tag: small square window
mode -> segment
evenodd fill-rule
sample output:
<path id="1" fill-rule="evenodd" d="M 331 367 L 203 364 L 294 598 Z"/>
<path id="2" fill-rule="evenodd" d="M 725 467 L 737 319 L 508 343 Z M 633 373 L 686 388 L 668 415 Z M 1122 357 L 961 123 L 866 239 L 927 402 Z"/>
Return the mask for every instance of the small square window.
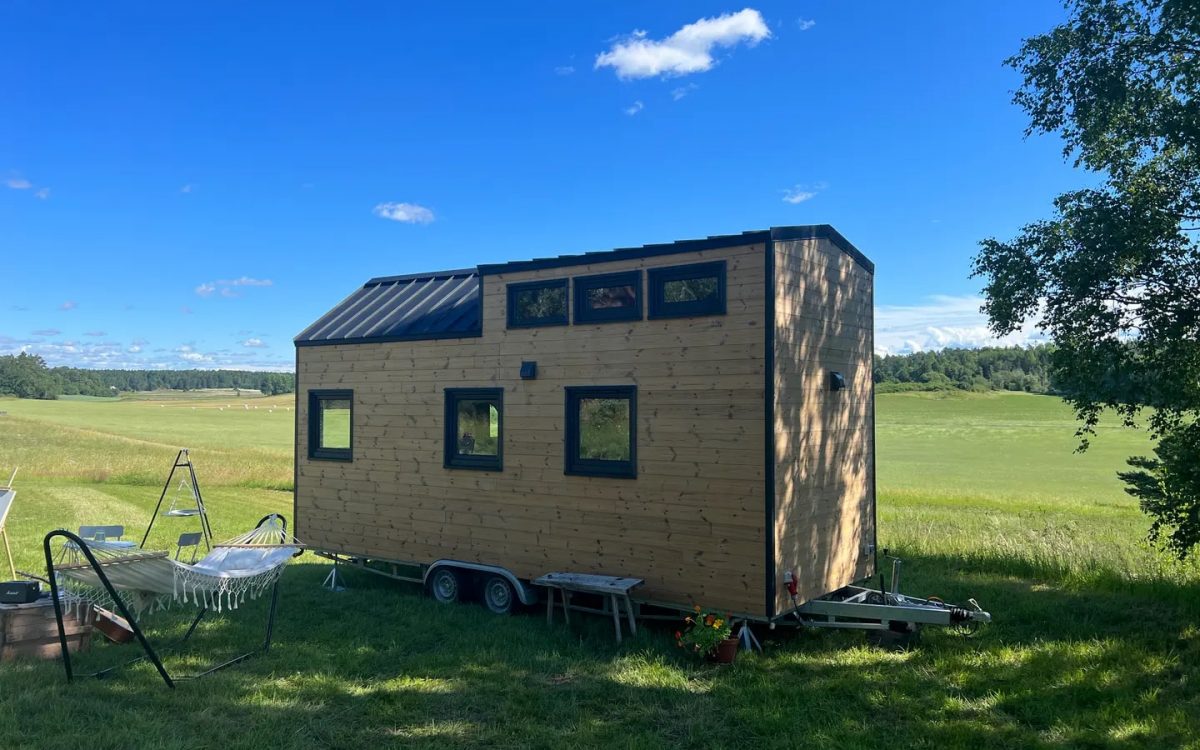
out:
<path id="1" fill-rule="evenodd" d="M 352 460 L 353 391 L 349 390 L 310 390 L 308 404 L 308 454 L 310 459 L 337 460 L 348 461 Z"/>
<path id="2" fill-rule="evenodd" d="M 722 315 L 726 313 L 726 261 L 713 262 L 653 269 L 648 269 L 649 319 L 708 315 Z"/>
<path id="3" fill-rule="evenodd" d="M 642 320 L 642 271 L 625 272 L 574 278 L 575 323 L 638 320 Z"/>
<path id="4" fill-rule="evenodd" d="M 566 278 L 557 280 L 507 284 L 507 324 L 508 328 L 568 325 L 568 282 Z"/>
<path id="5" fill-rule="evenodd" d="M 565 464 L 564 473 L 575 475 L 626 477 L 637 477 L 636 438 L 636 386 L 604 386 L 600 387 L 566 387 L 566 409 Z"/>
<path id="6" fill-rule="evenodd" d="M 502 469 L 503 419 L 503 390 L 498 388 L 446 388 L 445 393 L 445 454 L 444 467 L 449 468 L 461 468 L 498 471 Z"/>

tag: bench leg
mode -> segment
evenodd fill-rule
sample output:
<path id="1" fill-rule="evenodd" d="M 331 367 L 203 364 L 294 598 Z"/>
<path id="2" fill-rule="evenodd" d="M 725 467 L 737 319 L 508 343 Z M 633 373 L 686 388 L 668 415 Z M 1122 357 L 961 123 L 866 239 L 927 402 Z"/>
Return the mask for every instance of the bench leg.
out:
<path id="1" fill-rule="evenodd" d="M 617 597 L 615 594 L 610 596 L 613 619 L 615 630 L 616 640 L 619 645 L 622 641 L 622 638 L 620 616 L 620 608 Z"/>
<path id="2" fill-rule="evenodd" d="M 567 625 L 570 626 L 570 618 L 569 613 L 571 594 L 569 590 L 564 588 L 565 589 L 561 589 L 562 593 L 564 614 L 564 619 Z"/>
<path id="3" fill-rule="evenodd" d="M 548 594 L 546 608 L 546 620 L 548 625 L 551 625 L 553 621 L 553 610 L 555 594 L 555 588 L 547 588 Z"/>
<path id="4" fill-rule="evenodd" d="M 637 634 L 637 628 L 632 603 L 628 595 L 624 595 L 624 599 L 630 631 L 631 635 L 636 636 Z"/>

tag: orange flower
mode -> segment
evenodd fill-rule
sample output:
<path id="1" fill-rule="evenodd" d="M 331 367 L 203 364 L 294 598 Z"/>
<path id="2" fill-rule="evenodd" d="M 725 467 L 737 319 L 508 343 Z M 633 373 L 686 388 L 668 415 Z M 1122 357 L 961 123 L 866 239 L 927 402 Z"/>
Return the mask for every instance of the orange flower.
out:
<path id="1" fill-rule="evenodd" d="M 710 614 L 706 616 L 705 620 L 705 624 L 708 625 L 712 625 L 715 619 L 713 615 Z"/>
<path id="2" fill-rule="evenodd" d="M 698 604 L 694 606 L 694 610 L 696 613 L 700 613 L 702 608 Z"/>

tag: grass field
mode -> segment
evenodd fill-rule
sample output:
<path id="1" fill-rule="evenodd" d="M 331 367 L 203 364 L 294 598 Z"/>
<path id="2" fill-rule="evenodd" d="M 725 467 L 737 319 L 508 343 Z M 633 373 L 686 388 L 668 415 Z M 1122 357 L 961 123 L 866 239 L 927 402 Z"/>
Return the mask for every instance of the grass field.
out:
<path id="1" fill-rule="evenodd" d="M 286 573 L 274 651 L 237 668 L 167 692 L 149 667 L 134 668 L 118 679 L 65 685 L 56 662 L 0 665 L 0 748 L 205 748 L 429 746 L 796 747 L 1200 747 L 1200 568 L 1164 558 L 1141 542 L 1147 525 L 1114 476 L 1125 456 L 1149 449 L 1137 433 L 1103 429 L 1087 454 L 1075 455 L 1071 413 L 1054 398 L 1010 394 L 987 396 L 896 394 L 878 398 L 880 542 L 905 558 L 906 590 L 961 600 L 974 595 L 997 619 L 972 640 L 930 629 L 918 649 L 897 653 L 872 649 L 855 633 L 768 632 L 766 654 L 742 656 L 732 669 L 695 665 L 674 648 L 667 629 L 653 628 L 617 647 L 605 621 L 547 627 L 539 615 L 496 618 L 473 606 L 439 607 L 410 588 L 358 574 L 344 594 L 319 588 L 328 567 L 306 554 Z M 217 537 L 235 534 L 269 511 L 291 512 L 291 398 L 246 399 L 0 403 L 0 474 L 19 464 L 17 504 L 8 524 L 20 568 L 40 569 L 40 538 L 50 527 L 121 522 L 140 533 L 177 447 L 192 448 Z M 197 649 L 170 659 L 182 670 L 238 651 L 259 637 L 264 608 L 260 602 L 233 617 L 214 617 L 196 635 Z M 116 661 L 130 648 L 99 647 L 84 660 L 91 666 Z M 164 639 L 180 630 L 185 612 L 164 616 L 153 632 Z M 159 523 L 164 541 L 187 522 Z"/>

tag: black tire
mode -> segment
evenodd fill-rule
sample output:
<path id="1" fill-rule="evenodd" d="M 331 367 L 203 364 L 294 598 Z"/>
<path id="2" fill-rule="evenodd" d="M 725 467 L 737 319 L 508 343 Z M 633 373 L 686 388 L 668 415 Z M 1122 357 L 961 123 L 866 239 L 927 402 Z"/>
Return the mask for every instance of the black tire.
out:
<path id="1" fill-rule="evenodd" d="M 920 644 L 920 630 L 917 626 L 913 625 L 903 631 L 891 630 L 866 630 L 866 639 L 869 644 L 887 651 L 906 651 L 916 647 Z"/>
<path id="2" fill-rule="evenodd" d="M 512 585 L 505 577 L 498 575 L 491 575 L 486 578 L 483 584 L 482 595 L 484 605 L 493 613 L 499 615 L 508 615 L 513 611 L 516 605 L 516 594 Z"/>
<path id="3" fill-rule="evenodd" d="M 429 578 L 428 584 L 430 593 L 436 601 L 445 604 L 451 604 L 459 601 L 462 590 L 462 579 L 456 570 L 446 567 L 437 569 Z"/>

